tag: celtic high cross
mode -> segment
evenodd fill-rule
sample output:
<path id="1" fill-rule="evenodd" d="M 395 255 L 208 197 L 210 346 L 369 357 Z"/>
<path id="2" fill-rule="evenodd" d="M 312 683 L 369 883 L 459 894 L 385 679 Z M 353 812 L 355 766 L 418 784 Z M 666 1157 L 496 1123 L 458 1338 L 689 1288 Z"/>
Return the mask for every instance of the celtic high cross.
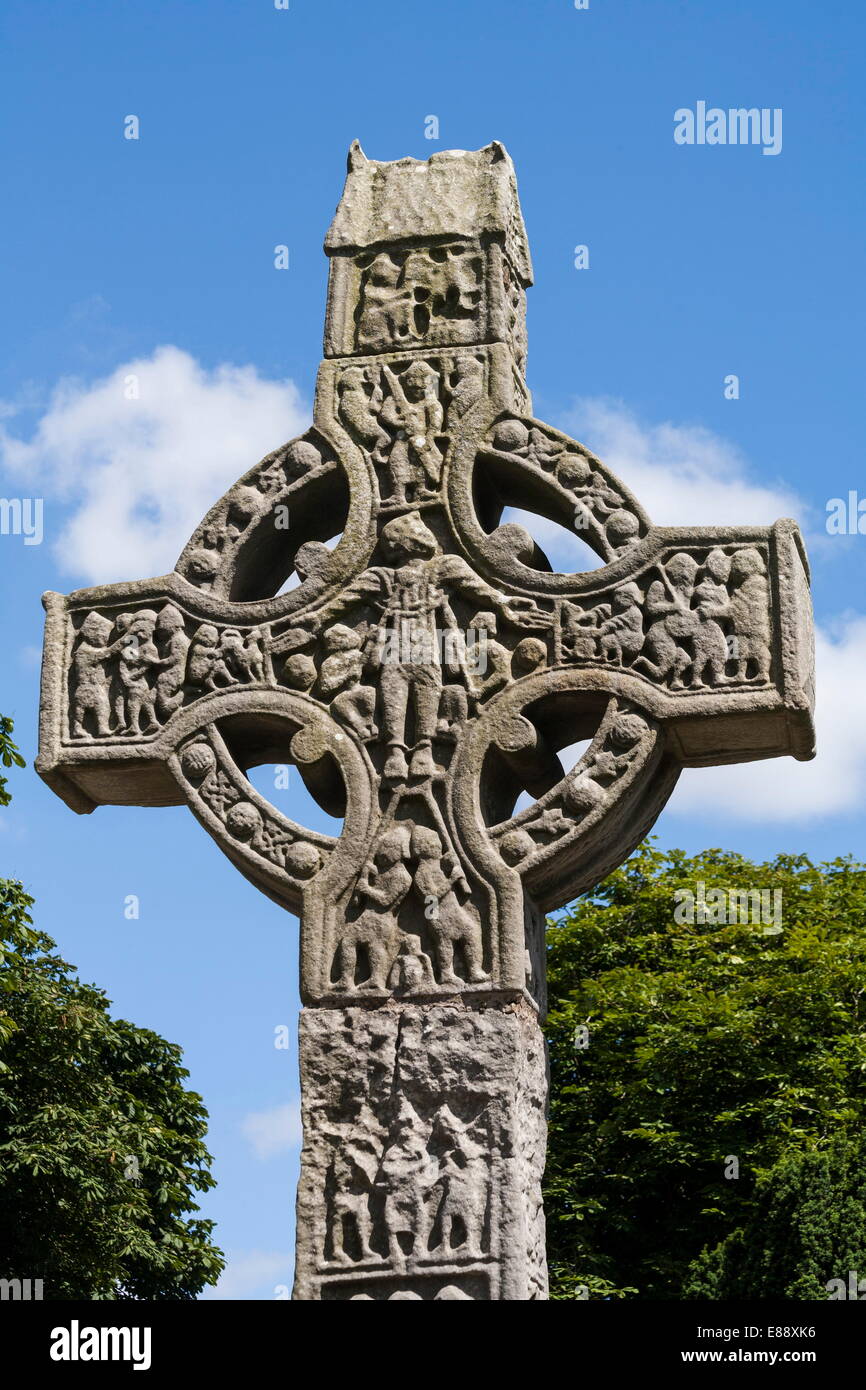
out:
<path id="1" fill-rule="evenodd" d="M 47 596 L 39 772 L 76 812 L 105 804 L 188 805 L 236 868 L 301 920 L 303 1155 L 298 1201 L 296 1299 L 542 1300 L 547 1294 L 541 1183 L 545 1155 L 544 913 L 584 892 L 625 859 L 653 825 L 683 767 L 813 753 L 811 616 L 807 564 L 796 525 L 660 529 L 595 455 L 532 416 L 525 374 L 525 293 L 532 271 L 511 160 L 496 142 L 481 150 L 374 163 L 353 145 L 343 195 L 325 244 L 331 271 L 313 428 L 255 465 L 208 513 L 169 576 Z M 298 826 L 252 787 L 249 768 L 291 762 L 326 812 L 345 818 L 337 838 Z M 500 520 L 508 505 L 539 514 L 572 531 L 602 563 L 581 573 L 556 573 L 523 526 Z M 566 775 L 557 752 L 586 739 L 586 751 Z"/>

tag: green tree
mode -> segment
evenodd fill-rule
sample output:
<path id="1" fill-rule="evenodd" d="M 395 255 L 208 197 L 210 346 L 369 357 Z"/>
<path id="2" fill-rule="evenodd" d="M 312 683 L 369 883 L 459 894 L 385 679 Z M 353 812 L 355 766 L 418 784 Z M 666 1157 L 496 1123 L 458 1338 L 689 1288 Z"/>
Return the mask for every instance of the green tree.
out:
<path id="1" fill-rule="evenodd" d="M 804 856 L 783 855 L 763 865 L 717 849 L 690 857 L 644 846 L 592 894 L 549 925 L 551 1096 L 549 1155 L 545 1187 L 553 1297 L 728 1298 L 828 1298 L 826 1282 L 858 1267 L 866 1277 L 866 1162 L 860 1140 L 866 1114 L 866 866 L 844 859 L 816 867 Z M 696 891 L 700 882 L 712 904 L 712 889 L 781 891 L 781 929 L 774 921 L 683 921 L 683 890 Z"/>
<path id="2" fill-rule="evenodd" d="M 685 1290 L 687 1298 L 736 1299 L 746 1290 L 749 1297 L 813 1300 L 850 1296 L 850 1274 L 866 1278 L 866 1147 L 862 1138 L 854 1141 L 843 1134 L 822 1149 L 786 1153 L 756 1184 L 754 1208 L 744 1228 L 737 1229 L 712 1250 L 704 1250 L 691 1267 Z M 841 1290 L 829 1287 L 831 1278 L 841 1282 Z"/>
<path id="3" fill-rule="evenodd" d="M 6 768 L 14 766 L 23 767 L 26 763 L 12 739 L 13 723 L 8 717 L 0 716 L 0 765 Z M 8 790 L 8 779 L 0 773 L 0 808 L 10 805 L 11 795 Z"/>
<path id="4" fill-rule="evenodd" d="M 209 1240 L 214 1223 L 187 1215 L 198 1210 L 192 1194 L 214 1186 L 205 1139 L 207 1115 L 199 1095 L 185 1089 L 180 1049 L 150 1031 L 111 1017 L 104 992 L 81 982 L 47 935 L 35 929 L 29 912 L 34 902 L 18 882 L 0 881 L 0 1277 L 43 1279 L 45 1299 L 193 1299 L 223 1268 L 222 1254 Z M 0 762 L 24 765 L 11 740 L 11 723 L 0 723 Z M 8 805 L 5 780 L 0 778 L 0 798 Z"/>

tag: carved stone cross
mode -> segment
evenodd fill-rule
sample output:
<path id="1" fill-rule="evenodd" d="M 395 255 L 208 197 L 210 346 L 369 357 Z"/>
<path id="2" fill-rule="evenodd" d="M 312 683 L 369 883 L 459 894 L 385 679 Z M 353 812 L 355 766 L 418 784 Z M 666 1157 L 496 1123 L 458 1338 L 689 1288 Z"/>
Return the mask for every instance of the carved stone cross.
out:
<path id="1" fill-rule="evenodd" d="M 233 863 L 266 894 L 301 917 L 303 1148 L 295 1299 L 545 1299 L 547 1288 L 540 1184 L 545 1154 L 544 913 L 592 887 L 640 843 L 669 797 L 681 768 L 813 752 L 812 636 L 807 564 L 797 525 L 656 528 L 626 489 L 591 452 L 533 417 L 525 381 L 525 293 L 532 271 L 511 162 L 501 145 L 380 164 L 352 146 L 344 192 L 326 241 L 331 278 L 312 429 L 254 466 L 208 513 L 169 576 L 47 596 L 39 773 L 76 812 L 103 804 L 188 805 Z M 324 810 L 345 820 L 338 839 L 300 827 L 253 789 L 247 769 L 269 762 L 293 763 Z M 524 527 L 500 520 L 507 505 L 538 513 L 573 532 L 603 563 L 582 573 L 556 573 Z M 557 752 L 584 739 L 589 745 L 566 776 Z M 515 814 L 522 791 L 536 800 Z"/>

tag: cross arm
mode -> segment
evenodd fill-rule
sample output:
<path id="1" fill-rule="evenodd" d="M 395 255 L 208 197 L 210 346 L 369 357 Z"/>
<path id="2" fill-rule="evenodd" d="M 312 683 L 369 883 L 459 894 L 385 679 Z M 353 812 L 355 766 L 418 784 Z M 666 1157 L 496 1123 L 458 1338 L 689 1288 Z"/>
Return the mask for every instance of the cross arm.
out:
<path id="1" fill-rule="evenodd" d="M 789 754 L 803 761 L 814 756 L 814 645 L 808 566 L 798 526 L 785 519 L 770 527 L 656 528 L 617 565 L 600 572 L 605 581 L 555 600 L 554 642 L 556 661 L 602 671 L 614 687 L 636 698 L 667 725 L 669 745 L 683 766 L 699 766 Z"/>

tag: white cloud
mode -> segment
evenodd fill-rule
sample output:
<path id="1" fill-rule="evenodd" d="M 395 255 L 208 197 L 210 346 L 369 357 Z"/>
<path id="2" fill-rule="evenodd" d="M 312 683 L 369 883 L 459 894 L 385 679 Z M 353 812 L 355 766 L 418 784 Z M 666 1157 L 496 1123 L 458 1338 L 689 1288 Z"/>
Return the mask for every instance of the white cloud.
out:
<path id="1" fill-rule="evenodd" d="M 252 1251 L 243 1253 L 229 1253 L 226 1266 L 216 1286 L 203 1295 L 204 1299 L 235 1300 L 257 1296 L 261 1298 L 274 1298 L 277 1285 L 291 1291 L 293 1279 L 293 1258 L 289 1253 L 277 1252 Z"/>
<path id="2" fill-rule="evenodd" d="M 808 764 L 787 758 L 684 772 L 668 807 L 671 814 L 711 816 L 750 822 L 797 821 L 855 812 L 866 806 L 866 724 L 850 717 L 866 703 L 866 616 L 850 613 L 816 634 L 817 694 L 817 757 Z M 595 398 L 578 399 L 564 426 L 594 451 L 633 492 L 656 523 L 664 525 L 767 524 L 783 516 L 804 516 L 806 505 L 785 485 L 767 486 L 754 479 L 742 454 L 729 442 L 701 427 L 670 424 L 644 425 L 620 402 Z M 573 569 L 575 553 L 572 543 L 557 526 L 512 510 L 508 519 L 519 520 L 538 537 L 552 563 L 563 571 Z"/>
<path id="3" fill-rule="evenodd" d="M 244 1117 L 241 1127 L 245 1137 L 251 1144 L 258 1158 L 265 1159 L 301 1145 L 302 1132 L 299 1103 L 295 1102 L 259 1112 L 252 1112 Z"/>
<path id="4" fill-rule="evenodd" d="M 221 365 L 210 371 L 177 347 L 164 346 L 148 357 L 127 362 L 106 378 L 88 384 L 74 379 L 59 382 L 30 440 L 15 435 L 13 406 L 0 404 L 0 458 L 10 474 L 25 481 L 30 492 L 41 490 L 49 505 L 59 501 L 69 507 L 54 548 L 64 570 L 91 582 L 158 575 L 171 569 L 191 532 L 221 493 L 264 455 L 306 428 L 310 417 L 292 381 L 266 381 L 253 366 Z M 138 399 L 127 399 L 132 378 L 137 383 Z"/>
<path id="5" fill-rule="evenodd" d="M 858 614 L 841 619 L 831 631 L 818 629 L 816 636 L 817 694 L 817 758 L 806 764 L 787 758 L 724 767 L 685 770 L 668 807 L 672 814 L 715 816 L 742 821 L 803 821 L 861 810 L 866 802 L 866 723 L 856 716 L 866 703 L 866 617 Z"/>
<path id="6" fill-rule="evenodd" d="M 666 423 L 645 426 L 622 402 L 603 398 L 578 398 L 566 418 L 566 429 L 595 452 L 629 488 L 657 525 L 770 524 L 781 517 L 802 515 L 806 505 L 783 483 L 768 487 L 751 477 L 747 462 L 735 446 L 704 427 Z"/>
<path id="7" fill-rule="evenodd" d="M 769 524 L 783 516 L 803 516 L 807 506 L 789 487 L 764 485 L 751 476 L 747 461 L 733 444 L 703 427 L 668 423 L 645 425 L 621 402 L 603 398 L 578 398 L 564 419 L 564 428 L 596 453 L 627 486 L 657 525 Z M 593 569 L 601 564 L 581 539 L 543 517 L 508 507 L 502 519 L 520 522 L 538 541 L 554 568 L 562 572 Z"/>

